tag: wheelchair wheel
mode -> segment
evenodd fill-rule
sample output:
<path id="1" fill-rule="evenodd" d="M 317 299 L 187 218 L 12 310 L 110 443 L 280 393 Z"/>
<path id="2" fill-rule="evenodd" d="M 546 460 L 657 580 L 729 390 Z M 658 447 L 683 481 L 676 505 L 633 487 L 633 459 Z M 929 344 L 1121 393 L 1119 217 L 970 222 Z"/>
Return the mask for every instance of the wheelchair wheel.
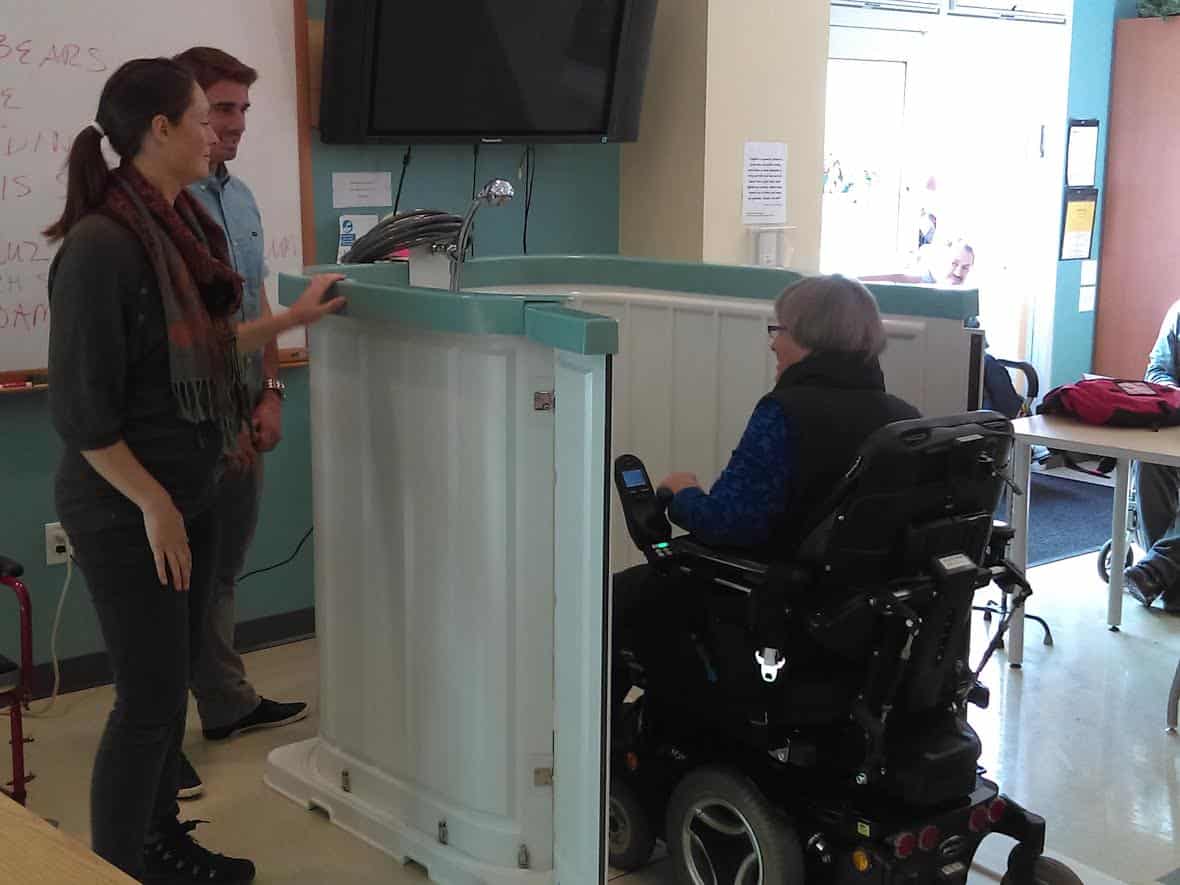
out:
<path id="1" fill-rule="evenodd" d="M 1064 864 L 1056 860 L 1042 855 L 1036 861 L 1034 873 L 1034 882 L 1028 885 L 1072 885 L 1085 885 L 1073 870 Z M 1001 885 L 1016 885 L 1015 881 L 1008 873 L 1001 880 Z"/>
<path id="2" fill-rule="evenodd" d="M 611 867 L 627 872 L 635 870 L 650 858 L 655 842 L 651 824 L 634 791 L 623 781 L 616 777 L 612 779 L 609 800 L 608 858 Z"/>
<path id="3" fill-rule="evenodd" d="M 761 883 L 781 883 L 785 885 L 802 885 L 804 878 L 804 856 L 798 837 L 781 813 L 748 778 L 732 768 L 706 767 L 689 773 L 672 794 L 667 815 L 665 838 L 675 871 L 674 880 L 693 885 L 757 885 Z"/>
<path id="4" fill-rule="evenodd" d="M 1109 583 L 1110 577 L 1111 556 L 1112 540 L 1108 540 L 1104 545 L 1098 555 L 1098 571 L 1100 576 L 1104 583 Z M 1134 563 L 1134 554 L 1129 543 L 1128 545 L 1125 558 L 1125 568 L 1131 567 Z"/>

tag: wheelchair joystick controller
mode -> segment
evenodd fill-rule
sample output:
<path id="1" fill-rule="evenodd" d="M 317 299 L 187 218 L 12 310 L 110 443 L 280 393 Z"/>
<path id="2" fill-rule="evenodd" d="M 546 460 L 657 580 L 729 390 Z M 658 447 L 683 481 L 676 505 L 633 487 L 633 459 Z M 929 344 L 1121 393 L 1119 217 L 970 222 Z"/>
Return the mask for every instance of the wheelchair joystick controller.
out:
<path id="1" fill-rule="evenodd" d="M 652 564 L 658 564 L 669 559 L 673 554 L 670 542 L 673 529 L 665 514 L 673 498 L 672 492 L 665 487 L 654 488 L 647 471 L 641 460 L 633 454 L 623 454 L 614 461 L 614 477 L 629 534 L 636 545 Z"/>

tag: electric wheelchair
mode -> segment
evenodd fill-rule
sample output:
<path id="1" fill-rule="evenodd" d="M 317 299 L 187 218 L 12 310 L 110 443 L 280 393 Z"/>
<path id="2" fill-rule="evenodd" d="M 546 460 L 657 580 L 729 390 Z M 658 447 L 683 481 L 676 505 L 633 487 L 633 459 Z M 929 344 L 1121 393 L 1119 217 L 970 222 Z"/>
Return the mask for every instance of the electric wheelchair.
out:
<path id="1" fill-rule="evenodd" d="M 687 536 L 674 538 L 665 512 L 672 495 L 654 488 L 640 460 L 629 454 L 615 460 L 614 476 L 631 536 L 648 560 L 639 585 L 650 620 L 615 648 L 613 663 L 609 857 L 615 868 L 634 869 L 649 858 L 657 835 L 665 841 L 678 882 L 705 885 L 964 883 L 979 843 L 991 832 L 1015 838 L 1003 882 L 1021 885 L 1081 882 L 1067 867 L 1043 855 L 1046 822 L 1000 793 L 978 765 L 982 745 L 967 720 L 967 703 L 988 706 L 988 691 L 976 678 L 1003 636 L 1010 614 L 1000 621 L 981 662 L 973 669 L 968 660 L 972 598 L 994 580 L 1019 608 L 1031 591 L 1019 571 L 1003 559 L 1011 531 L 992 524 L 1012 446 L 1012 425 L 996 412 L 976 412 L 949 418 L 897 422 L 869 437 L 847 474 L 792 548 L 766 557 L 708 547 Z"/>

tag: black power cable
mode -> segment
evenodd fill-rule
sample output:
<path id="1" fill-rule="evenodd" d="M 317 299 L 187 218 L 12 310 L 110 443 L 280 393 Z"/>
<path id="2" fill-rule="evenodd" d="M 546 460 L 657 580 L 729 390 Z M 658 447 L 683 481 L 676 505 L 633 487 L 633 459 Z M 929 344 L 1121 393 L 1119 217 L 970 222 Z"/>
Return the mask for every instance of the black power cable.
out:
<path id="1" fill-rule="evenodd" d="M 393 215 L 397 215 L 407 170 L 411 157 L 412 146 L 407 146 L 406 150 L 403 157 L 401 174 L 400 175 L 395 200 L 393 206 Z"/>
<path id="2" fill-rule="evenodd" d="M 309 528 L 300 540 L 293 553 L 286 559 L 272 565 L 250 571 L 242 575 L 237 578 L 238 583 L 256 575 L 276 569 L 289 563 L 297 557 L 304 544 L 313 532 L 313 528 Z"/>
<path id="3" fill-rule="evenodd" d="M 536 170 L 536 147 L 530 144 L 525 150 L 522 163 L 524 183 L 524 214 L 522 234 L 522 253 L 528 255 L 528 227 L 533 195 Z"/>
<path id="4" fill-rule="evenodd" d="M 477 142 L 473 144 L 473 168 L 472 173 L 471 196 L 472 201 L 475 200 L 477 192 L 477 182 L 479 150 L 480 144 Z M 468 241 L 468 253 L 470 257 L 474 257 L 475 251 L 474 223 L 472 226 Z"/>
<path id="5" fill-rule="evenodd" d="M 479 144 L 473 144 L 473 165 L 471 191 L 471 199 L 474 200 L 476 196 L 479 148 Z"/>

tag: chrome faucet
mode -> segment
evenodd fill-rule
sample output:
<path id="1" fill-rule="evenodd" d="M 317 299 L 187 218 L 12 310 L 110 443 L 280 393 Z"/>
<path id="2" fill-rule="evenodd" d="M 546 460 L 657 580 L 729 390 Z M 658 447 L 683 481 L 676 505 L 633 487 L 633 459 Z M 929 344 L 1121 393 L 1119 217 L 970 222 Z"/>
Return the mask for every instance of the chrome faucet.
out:
<path id="1" fill-rule="evenodd" d="M 450 260 L 450 292 L 457 292 L 461 291 L 461 276 L 468 246 L 473 219 L 480 206 L 485 203 L 495 206 L 504 205 L 514 197 L 514 190 L 511 184 L 503 179 L 492 179 L 483 186 L 470 205 L 464 217 L 455 242 L 446 249 Z"/>

